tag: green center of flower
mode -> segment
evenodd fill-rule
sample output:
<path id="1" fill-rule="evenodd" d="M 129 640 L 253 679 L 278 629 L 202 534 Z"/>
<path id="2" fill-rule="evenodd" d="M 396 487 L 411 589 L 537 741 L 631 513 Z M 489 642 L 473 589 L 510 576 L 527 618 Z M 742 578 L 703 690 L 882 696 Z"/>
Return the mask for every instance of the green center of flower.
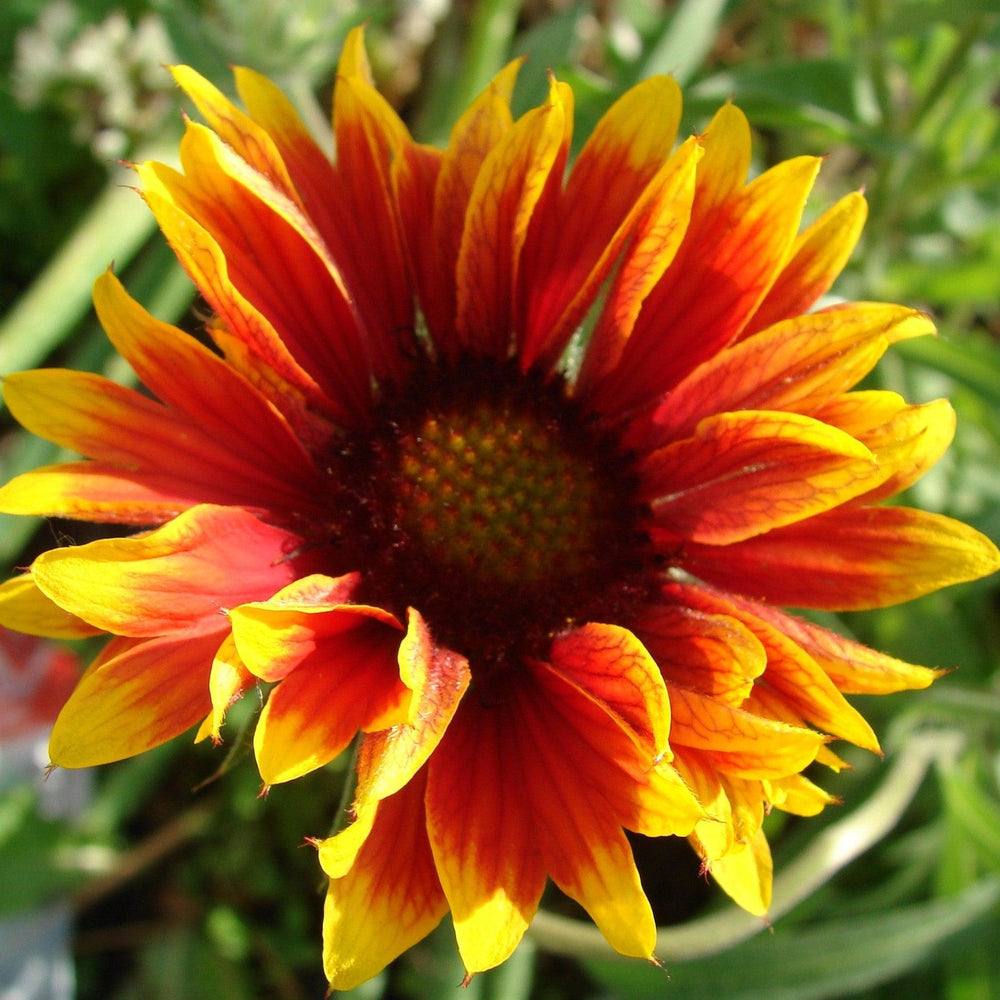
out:
<path id="1" fill-rule="evenodd" d="M 422 612 L 437 640 L 481 663 L 505 661 L 540 647 L 555 632 L 587 620 L 608 620 L 649 575 L 650 561 L 631 460 L 566 397 L 562 383 L 523 375 L 512 365 L 467 360 L 447 369 L 431 368 L 414 379 L 398 401 L 385 403 L 374 429 L 346 452 L 351 477 L 344 492 L 353 508 L 349 561 L 363 572 L 370 600 L 401 614 L 410 606 Z"/>

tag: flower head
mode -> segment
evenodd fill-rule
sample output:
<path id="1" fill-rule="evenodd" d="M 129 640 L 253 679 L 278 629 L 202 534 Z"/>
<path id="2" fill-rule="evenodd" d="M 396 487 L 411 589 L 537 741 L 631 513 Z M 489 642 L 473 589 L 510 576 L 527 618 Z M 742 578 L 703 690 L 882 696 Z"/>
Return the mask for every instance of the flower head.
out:
<path id="1" fill-rule="evenodd" d="M 893 341 L 932 332 L 928 318 L 902 306 L 862 303 L 807 312 L 839 273 L 864 223 L 864 199 L 850 194 L 800 234 L 802 209 L 819 164 L 808 156 L 780 164 L 748 184 L 750 129 L 736 107 L 723 107 L 703 135 L 675 145 L 681 94 L 669 78 L 651 78 L 623 95 L 569 165 L 573 94 L 554 80 L 544 103 L 514 121 L 508 105 L 518 65 L 507 66 L 456 124 L 447 150 L 418 145 L 370 82 L 359 31 L 345 44 L 334 99 L 335 161 L 325 158 L 277 89 L 250 70 L 236 70 L 244 113 L 189 68 L 173 71 L 208 123 L 187 125 L 179 172 L 153 162 L 137 167 L 143 195 L 213 313 L 210 347 L 148 315 L 108 272 L 95 285 L 95 306 L 109 336 L 155 398 L 84 373 L 38 370 L 8 377 L 4 397 L 23 424 L 87 457 L 15 478 L 0 494 L 4 510 L 134 525 L 136 534 L 47 552 L 0 592 L 5 623 L 50 635 L 112 634 L 61 713 L 50 744 L 53 763 L 81 767 L 138 753 L 192 727 L 218 741 L 227 707 L 255 684 L 269 690 L 254 736 L 257 764 L 266 785 L 291 780 L 332 760 L 361 732 L 352 825 L 317 845 L 328 880 L 325 957 L 331 984 L 344 989 L 372 975 L 450 912 L 470 975 L 506 959 L 530 923 L 548 879 L 581 904 L 620 952 L 650 958 L 656 931 L 624 831 L 688 837 L 715 878 L 747 910 L 767 911 L 772 865 L 760 824 L 766 807 L 812 815 L 831 799 L 801 773 L 816 760 L 837 768 L 831 737 L 878 750 L 876 736 L 843 694 L 926 687 L 935 672 L 878 654 L 780 610 L 785 606 L 842 610 L 891 604 L 997 568 L 996 547 L 960 522 L 881 502 L 913 483 L 948 447 L 954 418 L 946 401 L 911 406 L 893 392 L 849 392 Z"/>

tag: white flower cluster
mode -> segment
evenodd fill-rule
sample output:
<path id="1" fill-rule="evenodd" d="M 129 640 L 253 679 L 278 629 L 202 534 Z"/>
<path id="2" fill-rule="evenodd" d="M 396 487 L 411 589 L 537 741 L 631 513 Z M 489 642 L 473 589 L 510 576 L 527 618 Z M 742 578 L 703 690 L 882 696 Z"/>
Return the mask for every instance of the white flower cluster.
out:
<path id="1" fill-rule="evenodd" d="M 76 7 L 67 0 L 55 0 L 43 9 L 34 26 L 18 33 L 12 78 L 15 95 L 23 106 L 33 108 L 48 104 L 69 115 L 71 122 L 74 141 L 89 145 L 96 159 L 110 160 L 127 155 L 137 141 L 155 131 L 174 103 L 174 85 L 164 65 L 176 61 L 166 32 L 158 16 L 146 14 L 133 24 L 123 12 L 115 11 L 99 24 L 84 24 Z"/>

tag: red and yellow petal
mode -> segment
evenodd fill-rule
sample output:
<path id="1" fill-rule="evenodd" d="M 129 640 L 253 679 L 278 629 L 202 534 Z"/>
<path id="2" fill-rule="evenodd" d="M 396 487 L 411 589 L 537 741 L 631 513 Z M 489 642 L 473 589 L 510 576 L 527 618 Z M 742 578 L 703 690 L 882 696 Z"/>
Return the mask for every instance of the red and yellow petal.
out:
<path id="1" fill-rule="evenodd" d="M 861 234 L 867 215 L 867 204 L 861 193 L 854 192 L 847 195 L 830 208 L 798 236 L 789 259 L 741 336 L 746 337 L 772 324 L 793 316 L 804 314 L 827 292 L 846 264 Z"/>
<path id="2" fill-rule="evenodd" d="M 210 736 L 215 744 L 221 743 L 221 729 L 227 711 L 244 693 L 256 684 L 258 679 L 246 668 L 238 654 L 231 634 L 225 636 L 213 659 L 209 679 L 209 691 L 211 699 L 212 710 L 203 722 L 194 741 L 198 742 Z"/>
<path id="3" fill-rule="evenodd" d="M 521 117 L 491 149 L 478 173 L 469 199 L 456 270 L 457 301 L 455 334 L 460 348 L 482 355 L 505 359 L 510 345 L 514 296 L 517 283 L 520 257 L 531 217 L 566 139 L 567 118 L 565 89 L 552 81 L 547 102 Z"/>
<path id="4" fill-rule="evenodd" d="M 678 747 L 675 758 L 675 765 L 680 776 L 691 789 L 704 812 L 704 816 L 697 822 L 688 838 L 690 842 L 707 867 L 711 864 L 712 860 L 721 857 L 732 848 L 736 837 L 732 806 L 719 773 L 695 750 L 685 747 Z"/>
<path id="5" fill-rule="evenodd" d="M 361 743 L 358 759 L 357 803 L 359 808 L 393 794 L 408 783 L 435 751 L 458 710 L 471 679 L 470 665 L 464 657 L 435 643 L 424 620 L 417 611 L 410 609 L 406 633 L 398 649 L 399 678 L 411 693 L 407 719 L 390 727 L 367 734 Z"/>
<path id="6" fill-rule="evenodd" d="M 846 433 L 811 418 L 796 414 L 767 411 L 743 411 L 707 417 L 697 425 L 695 434 L 654 452 L 641 462 L 641 496 L 650 503 L 657 527 L 683 538 L 728 552 L 730 545 L 782 526 L 806 521 L 875 487 L 884 479 L 870 450 Z"/>
<path id="7" fill-rule="evenodd" d="M 70 613 L 56 603 L 38 588 L 37 583 L 30 573 L 24 573 L 0 584 L 0 626 L 29 635 L 63 639 L 80 639 L 100 634 L 101 630 Z"/>
<path id="8" fill-rule="evenodd" d="M 891 472 L 884 482 L 853 502 L 871 504 L 896 495 L 911 486 L 942 457 L 953 439 L 956 423 L 956 415 L 948 400 L 941 399 L 919 405 L 909 405 L 894 393 L 873 391 L 847 394 L 832 399 L 817 410 L 816 417 L 848 432 L 866 445 L 875 455 L 881 467 Z"/>
<path id="9" fill-rule="evenodd" d="M 176 82 L 194 103 L 209 125 L 235 153 L 293 200 L 297 193 L 281 154 L 266 130 L 238 108 L 216 87 L 189 66 L 179 65 L 170 68 Z M 255 81 L 262 79 L 258 75 L 239 67 L 234 67 L 238 87 L 248 73 Z M 281 95 L 281 100 L 287 103 L 287 99 Z M 274 86 L 268 82 L 269 89 Z"/>
<path id="10" fill-rule="evenodd" d="M 748 840 L 735 843 L 728 852 L 711 862 L 709 871 L 726 893 L 743 909 L 756 916 L 765 916 L 771 904 L 773 865 L 769 844 L 762 829 L 758 829 Z"/>
<path id="11" fill-rule="evenodd" d="M 686 835 L 704 815 L 703 809 L 667 758 L 672 758 L 672 750 L 658 757 L 653 754 L 654 742 L 636 736 L 647 724 L 637 726 L 627 720 L 645 718 L 649 712 L 648 696 L 638 684 L 631 690 L 631 706 L 625 684 L 617 684 L 617 697 L 609 704 L 574 682 L 564 662 L 556 666 L 534 661 L 527 665 L 532 673 L 519 703 L 525 740 L 533 740 L 536 754 L 546 754 L 555 770 L 567 769 L 566 783 L 579 783 L 580 775 L 586 775 L 587 794 L 601 798 L 619 826 L 651 836 Z M 547 781 L 544 771 L 532 771 L 542 782 Z M 570 782 L 570 769 L 577 777 Z M 551 752 L 541 744 L 551 744 Z"/>
<path id="12" fill-rule="evenodd" d="M 349 33 L 340 59 L 334 95 L 333 122 L 336 151 L 337 196 L 331 206 L 344 208 L 334 219 L 342 242 L 333 251 L 347 270 L 348 284 L 360 304 L 373 354 L 377 376 L 399 376 L 406 370 L 405 355 L 396 348 L 392 333 L 414 327 L 413 298 L 398 220 L 392 202 L 391 161 L 410 140 L 405 126 L 384 97 L 373 87 L 360 28 Z M 380 275 L 379 282 L 371 282 L 372 272 Z"/>
<path id="13" fill-rule="evenodd" d="M 397 793 L 368 807 L 369 816 L 361 817 L 343 833 L 318 844 L 321 862 L 330 877 L 324 912 L 324 966 L 332 990 L 349 990 L 377 974 L 393 959 L 427 935 L 438 924 L 448 908 L 430 848 L 424 810 L 425 775 L 423 771 Z M 355 836 L 358 823 L 365 836 Z M 349 838 L 353 841 L 349 848 L 341 842 Z"/>
<path id="14" fill-rule="evenodd" d="M 673 743 L 696 750 L 720 772 L 738 778 L 751 779 L 778 778 L 801 771 L 812 762 L 826 738 L 820 733 L 765 718 L 680 687 L 675 687 L 670 690 L 673 719 L 671 737 Z"/>
<path id="15" fill-rule="evenodd" d="M 15 417 L 31 432 L 86 456 L 131 471 L 141 472 L 147 489 L 140 491 L 160 509 L 155 498 L 156 485 L 163 484 L 167 502 L 186 495 L 189 503 L 197 501 L 257 505 L 269 500 L 274 505 L 308 505 L 308 494 L 258 464 L 247 455 L 241 455 L 185 417 L 137 392 L 95 374 L 57 369 L 45 369 L 15 373 L 4 379 L 3 396 Z M 25 479 L 17 489 L 36 485 Z M 144 429 L 141 437 L 134 433 L 136 426 Z M 103 502 L 99 493 L 94 502 Z"/>
<path id="16" fill-rule="evenodd" d="M 615 750 L 622 744 L 610 713 L 602 719 L 583 710 L 576 713 L 573 695 L 564 690 L 568 704 L 555 705 L 550 677 L 548 685 L 521 694 L 517 725 L 525 806 L 531 814 L 544 867 L 557 886 L 586 909 L 612 946 L 625 955 L 650 958 L 655 942 L 655 924 L 621 825 L 643 826 L 650 818 L 637 802 L 621 807 L 621 799 L 654 797 L 655 778 L 642 791 L 629 785 L 641 786 L 644 778 L 595 761 L 593 741 L 602 743 L 607 758 L 620 761 L 628 757 Z M 685 819 L 679 821 L 680 828 L 689 827 L 701 812 L 678 780 L 678 797 L 693 806 Z M 614 791 L 615 778 L 623 788 Z"/>
<path id="17" fill-rule="evenodd" d="M 636 634 L 655 659 L 668 685 L 679 684 L 733 706 L 739 706 L 747 697 L 755 679 L 763 673 L 768 661 L 764 646 L 749 628 L 736 618 L 726 614 L 714 614 L 681 605 L 662 605 L 643 612 L 632 626 Z"/>
<path id="18" fill-rule="evenodd" d="M 851 505 L 815 515 L 811 519 L 722 547 L 695 543 L 684 546 L 684 564 L 692 573 L 716 587 L 750 595 L 777 605 L 834 610 L 857 610 L 883 607 L 918 597 L 941 588 L 985 576 L 1000 567 L 1000 557 L 993 542 L 970 526 L 942 515 L 901 507 L 862 507 Z"/>
<path id="19" fill-rule="evenodd" d="M 538 764 L 550 774 L 543 795 L 540 781 L 532 784 L 530 801 L 545 869 L 558 887 L 587 911 L 610 944 L 621 954 L 648 959 L 652 957 L 656 936 L 655 923 L 650 905 L 643 891 L 630 847 L 619 823 L 598 798 L 587 793 L 574 778 L 572 764 L 563 757 L 560 769 L 552 744 L 546 741 L 539 746 L 548 752 L 539 757 Z"/>
<path id="20" fill-rule="evenodd" d="M 773 807 L 797 816 L 811 817 L 818 814 L 828 805 L 837 803 L 838 799 L 817 786 L 803 775 L 799 774 L 764 782 L 768 801 Z"/>
<path id="21" fill-rule="evenodd" d="M 53 764 L 69 768 L 88 767 L 123 759 L 153 748 L 198 724 L 210 709 L 209 681 L 210 665 L 225 633 L 203 625 L 148 639 L 113 639 L 85 674 L 55 722 L 48 751 Z"/>
<path id="22" fill-rule="evenodd" d="M 230 265 L 219 243 L 204 225 L 190 216 L 174 203 L 171 187 L 176 185 L 180 176 L 160 165 L 148 163 L 138 166 L 137 171 L 144 185 L 143 196 L 177 257 L 230 335 L 246 345 L 254 360 L 297 391 L 320 412 L 347 422 L 353 416 L 345 400 L 331 398 L 323 392 L 316 380 L 316 374 L 309 372 L 297 361 L 271 321 L 240 292 L 231 280 Z"/>
<path id="23" fill-rule="evenodd" d="M 767 667 L 752 690 L 756 692 L 769 689 L 795 713 L 785 720 L 800 723 L 804 720 L 829 734 L 879 753 L 879 745 L 873 730 L 856 709 L 848 703 L 836 686 L 811 656 L 781 629 L 760 614 L 762 606 L 730 594 L 725 595 L 700 586 L 671 583 L 666 591 L 688 606 L 738 621 L 754 635 L 764 654 Z"/>
<path id="24" fill-rule="evenodd" d="M 62 517 L 108 524 L 115 523 L 149 526 L 162 523 L 203 500 L 220 499 L 178 483 L 173 477 L 128 470 L 110 463 L 88 461 L 44 466 L 16 477 L 0 488 L 0 510 L 8 514 Z"/>
<path id="25" fill-rule="evenodd" d="M 824 671 L 840 691 L 846 694 L 888 694 L 906 690 L 926 689 L 942 672 L 902 661 L 884 654 L 778 609 L 754 602 L 743 602 L 750 606 L 756 616 L 768 622 L 803 649 Z"/>
<path id="26" fill-rule="evenodd" d="M 542 365 L 553 366 L 593 301 L 648 203 L 662 185 L 663 168 L 670 156 L 680 118 L 681 90 L 672 78 L 659 76 L 644 81 L 625 93 L 601 119 L 579 153 L 563 191 L 561 172 L 552 171 L 546 195 L 554 204 L 532 223 L 524 250 L 523 273 L 529 276 L 519 301 L 524 313 L 518 322 L 520 364 L 525 371 L 541 359 Z"/>
<path id="27" fill-rule="evenodd" d="M 536 769 L 525 735 L 510 707 L 484 707 L 479 699 L 471 698 L 452 721 L 429 763 L 427 787 L 427 827 L 437 871 L 452 914 L 459 950 L 469 974 L 491 969 L 509 957 L 527 929 L 537 909 L 547 877 L 532 809 L 524 807 Z"/>
<path id="28" fill-rule="evenodd" d="M 120 353 L 128 360 L 146 387 L 162 401 L 190 418 L 206 435 L 225 442 L 230 450 L 239 449 L 253 465 L 267 469 L 277 483 L 284 481 L 302 484 L 297 503 L 305 506 L 310 491 L 315 489 L 318 481 L 316 470 L 283 416 L 246 379 L 206 347 L 178 329 L 153 318 L 129 296 L 110 270 L 98 278 L 94 287 L 94 305 L 106 333 Z"/>
<path id="29" fill-rule="evenodd" d="M 381 609 L 350 603 L 360 581 L 358 573 L 335 578 L 315 574 L 295 580 L 265 600 L 245 603 L 228 611 L 235 644 L 243 661 L 254 675 L 268 682 L 280 681 L 310 658 L 318 655 L 322 646 L 370 620 L 381 622 L 392 629 L 401 631 L 401 626 L 394 616 Z"/>
<path id="30" fill-rule="evenodd" d="M 595 389 L 597 407 L 606 414 L 627 413 L 660 397 L 696 366 L 735 340 L 773 283 L 787 257 L 799 225 L 805 200 L 819 167 L 818 160 L 805 157 L 786 161 L 766 172 L 742 190 L 731 189 L 733 175 L 719 176 L 720 168 L 730 169 L 730 154 L 719 155 L 718 144 L 726 140 L 733 122 L 716 133 L 711 127 L 704 137 L 705 154 L 699 164 L 694 206 L 685 239 L 670 268 L 647 297 L 618 365 Z M 723 118 L 734 118 L 729 108 Z"/>
<path id="31" fill-rule="evenodd" d="M 676 386 L 642 426 L 643 434 L 631 429 L 628 437 L 634 446 L 651 448 L 692 432 L 700 420 L 715 413 L 738 410 L 787 410 L 824 419 L 817 411 L 868 373 L 890 343 L 935 332 L 933 324 L 924 314 L 898 306 L 859 303 L 785 320 L 723 351 L 701 364 Z"/>
<path id="32" fill-rule="evenodd" d="M 369 405 L 370 342 L 364 335 L 354 300 L 344 285 L 339 268 L 312 221 L 285 194 L 236 156 L 206 127 L 190 122 L 180 146 L 185 175 L 152 164 L 138 168 L 145 195 L 169 199 L 173 206 L 208 232 L 224 254 L 229 282 L 265 317 L 300 365 L 323 386 L 328 395 L 362 410 Z M 330 328 L 338 330 L 336 338 L 326 335 Z"/>
<path id="33" fill-rule="evenodd" d="M 272 690 L 255 729 L 254 746 L 260 775 L 267 785 L 291 780 L 324 765 L 345 749 L 359 730 L 382 728 L 405 721 L 411 692 L 400 682 L 396 657 L 400 638 L 399 631 L 374 618 L 367 618 L 344 611 L 330 611 L 323 618 L 343 617 L 352 619 L 354 624 L 331 635 L 325 632 L 317 635 L 315 653 L 307 657 Z"/>
<path id="34" fill-rule="evenodd" d="M 243 510 L 205 505 L 189 510 L 164 526 L 146 534 L 130 538 L 100 540 L 83 545 L 53 549 L 41 554 L 31 566 L 32 577 L 40 590 L 60 607 L 98 628 L 115 634 L 139 637 L 160 635 L 200 625 L 225 627 L 224 610 L 275 591 L 295 575 L 295 564 L 286 558 L 298 547 L 299 539 L 287 532 L 264 524 Z"/>
<path id="35" fill-rule="evenodd" d="M 391 176 L 394 196 L 405 246 L 409 272 L 427 328 L 434 340 L 446 339 L 454 317 L 454 285 L 445 277 L 453 272 L 458 246 L 449 262 L 434 237 L 435 213 L 435 190 L 448 162 L 443 150 L 408 141 L 393 162 Z M 413 330 L 399 330 L 400 343 L 409 335 L 412 341 L 408 346 L 415 350 L 412 340 Z"/>
<path id="36" fill-rule="evenodd" d="M 412 256 L 415 248 L 417 261 L 422 262 L 418 287 L 430 329 L 445 351 L 453 353 L 458 348 L 452 337 L 457 298 L 457 287 L 454 281 L 467 211 L 477 177 L 487 156 L 514 124 L 509 105 L 515 82 L 522 60 L 516 60 L 504 67 L 458 120 L 452 130 L 447 148 L 441 161 L 430 200 L 423 205 L 432 209 L 431 226 L 421 232 L 408 225 L 407 232 Z M 417 207 L 413 205 L 413 198 L 423 196 L 422 190 L 410 193 L 401 205 L 404 221 L 411 220 Z M 402 157 L 412 156 L 405 149 Z"/>
<path id="37" fill-rule="evenodd" d="M 619 626 L 589 623 L 553 640 L 549 655 L 549 666 L 590 696 L 636 740 L 638 746 L 654 761 L 669 760 L 670 701 L 662 675 L 655 661 L 634 634 Z"/>
<path id="38" fill-rule="evenodd" d="M 689 221 L 695 192 L 696 170 L 703 151 L 696 138 L 686 140 L 667 162 L 652 185 L 656 190 L 634 218 L 630 241 L 619 257 L 603 309 L 598 317 L 584 356 L 574 391 L 585 399 L 600 380 L 614 370 L 621 358 L 645 299 L 671 264 L 684 238 Z"/>

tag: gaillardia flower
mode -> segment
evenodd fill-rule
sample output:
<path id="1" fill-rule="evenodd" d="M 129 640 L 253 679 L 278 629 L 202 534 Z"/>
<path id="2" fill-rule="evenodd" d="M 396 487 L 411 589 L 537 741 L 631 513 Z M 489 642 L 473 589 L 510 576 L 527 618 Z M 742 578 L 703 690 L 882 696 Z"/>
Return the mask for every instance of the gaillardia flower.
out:
<path id="1" fill-rule="evenodd" d="M 57 719 L 50 754 L 57 766 L 86 766 L 137 754 L 190 728 L 218 740 L 226 708 L 254 685 L 268 690 L 253 742 L 264 784 L 288 781 L 326 764 L 361 733 L 353 823 L 317 846 L 328 879 L 324 962 L 333 987 L 346 989 L 373 974 L 451 913 L 469 975 L 505 960 L 528 927 L 548 879 L 583 906 L 619 952 L 651 958 L 656 929 L 624 831 L 688 837 L 710 873 L 743 908 L 765 913 L 772 868 L 761 817 L 770 806 L 807 816 L 831 800 L 801 772 L 815 761 L 838 767 L 831 737 L 878 750 L 875 734 L 843 695 L 926 687 L 935 672 L 881 655 L 780 610 L 785 606 L 836 610 L 879 607 L 993 571 L 999 554 L 982 535 L 945 517 L 882 503 L 914 482 L 948 447 L 954 415 L 945 401 L 912 406 L 890 391 L 850 391 L 892 342 L 932 332 L 926 316 L 899 306 L 865 303 L 809 311 L 843 267 L 864 222 L 863 197 L 851 194 L 798 234 L 817 159 L 785 161 L 747 184 L 751 133 L 736 107 L 722 107 L 703 135 L 675 145 L 681 94 L 670 78 L 647 79 L 612 106 L 569 168 L 573 94 L 554 80 L 544 103 L 514 121 L 508 105 L 518 66 L 508 66 L 458 121 L 446 150 L 418 145 L 371 83 L 359 31 L 347 39 L 334 94 L 335 161 L 322 154 L 285 98 L 263 77 L 236 70 L 244 113 L 189 68 L 174 73 L 208 124 L 188 124 L 178 172 L 155 162 L 136 167 L 143 196 L 214 315 L 206 330 L 215 350 L 147 314 L 108 272 L 94 288 L 99 318 L 150 394 L 89 374 L 51 369 L 8 376 L 4 398 L 25 427 L 86 457 L 17 477 L 0 494 L 3 510 L 134 526 L 135 533 L 46 552 L 0 592 L 6 625 L 53 636 L 112 635 Z"/>

